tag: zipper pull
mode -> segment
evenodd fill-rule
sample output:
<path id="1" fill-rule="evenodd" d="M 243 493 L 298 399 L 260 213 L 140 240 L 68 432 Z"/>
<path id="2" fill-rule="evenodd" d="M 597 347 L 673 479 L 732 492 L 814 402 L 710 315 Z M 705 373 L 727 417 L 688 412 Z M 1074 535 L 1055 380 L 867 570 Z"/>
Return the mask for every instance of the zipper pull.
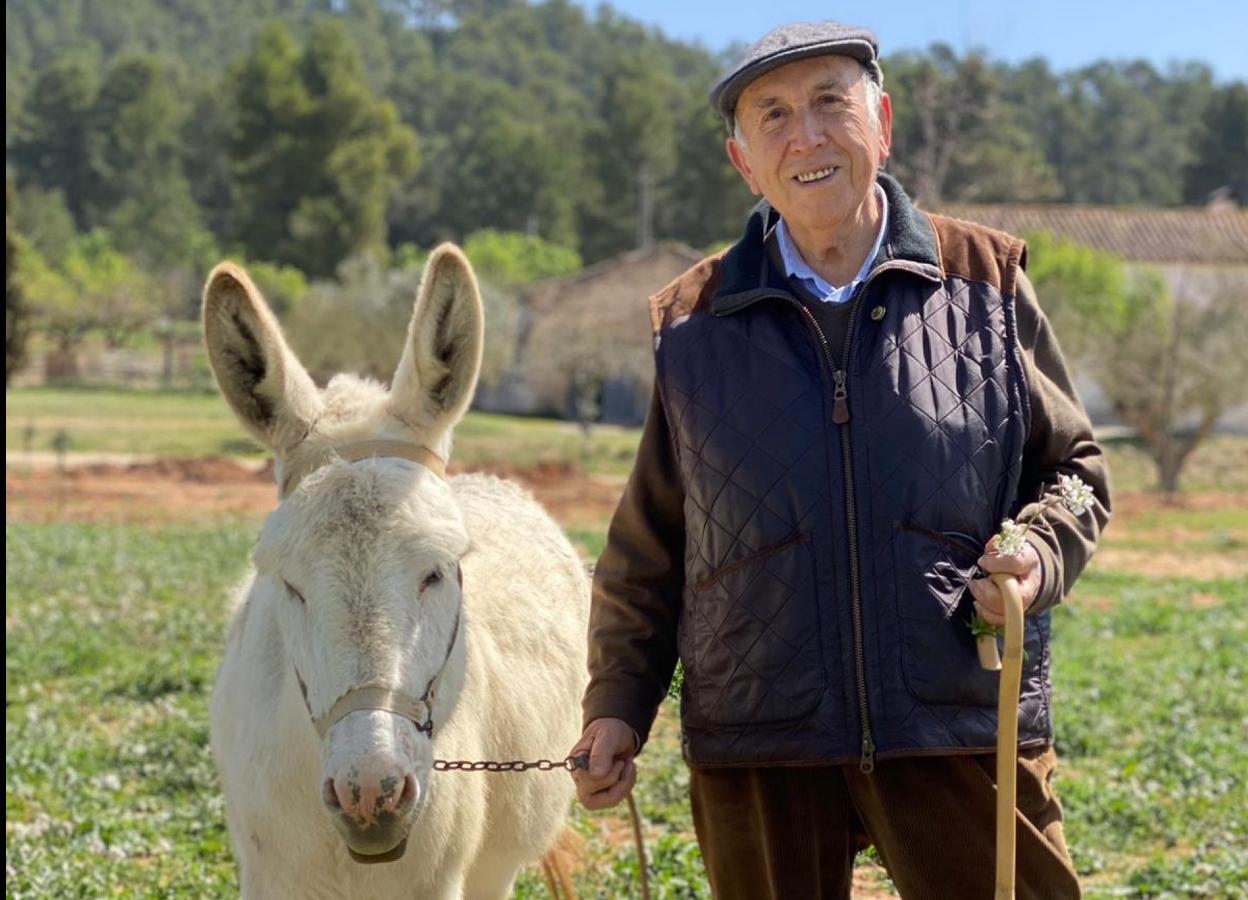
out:
<path id="1" fill-rule="evenodd" d="M 840 369 L 833 371 L 834 385 L 834 398 L 833 420 L 835 424 L 842 425 L 850 422 L 850 417 L 846 384 L 847 374 L 845 370 Z"/>
<path id="2" fill-rule="evenodd" d="M 862 738 L 861 747 L 860 771 L 865 774 L 870 774 L 874 768 L 874 753 L 875 747 L 872 739 L 870 733 L 864 733 Z"/>

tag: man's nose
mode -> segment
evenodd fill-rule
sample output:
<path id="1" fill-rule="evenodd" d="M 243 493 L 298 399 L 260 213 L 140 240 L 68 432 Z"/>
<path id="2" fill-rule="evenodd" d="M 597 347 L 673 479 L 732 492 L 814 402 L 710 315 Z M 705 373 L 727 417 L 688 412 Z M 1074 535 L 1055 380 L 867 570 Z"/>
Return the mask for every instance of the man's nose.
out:
<path id="1" fill-rule="evenodd" d="M 824 125 L 819 116 L 807 109 L 799 112 L 795 118 L 795 132 L 793 140 L 793 148 L 805 152 L 820 148 L 826 143 L 827 137 Z"/>

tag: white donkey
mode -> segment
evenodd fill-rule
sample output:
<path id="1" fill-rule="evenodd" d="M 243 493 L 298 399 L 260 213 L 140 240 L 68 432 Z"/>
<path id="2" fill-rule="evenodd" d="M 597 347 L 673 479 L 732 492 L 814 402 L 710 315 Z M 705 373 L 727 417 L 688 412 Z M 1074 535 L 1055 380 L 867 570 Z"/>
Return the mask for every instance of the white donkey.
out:
<path id="1" fill-rule="evenodd" d="M 392 389 L 351 376 L 337 376 L 320 392 L 287 345 L 275 318 L 245 272 L 227 262 L 214 269 L 205 288 L 203 320 L 210 361 L 221 390 L 241 422 L 275 454 L 281 502 L 265 523 L 254 554 L 254 572 L 234 613 L 212 701 L 211 745 L 224 789 L 230 836 L 241 870 L 242 893 L 248 898 L 499 898 L 508 896 L 519 868 L 548 852 L 565 822 L 572 792 L 570 778 L 560 772 L 505 774 L 432 771 L 434 757 L 453 760 L 559 759 L 579 734 L 579 699 L 584 683 L 589 585 L 581 564 L 560 528 L 519 488 L 489 476 L 444 476 L 454 426 L 471 403 L 481 359 L 483 326 L 480 296 L 468 262 L 456 248 L 444 244 L 428 261 Z"/>

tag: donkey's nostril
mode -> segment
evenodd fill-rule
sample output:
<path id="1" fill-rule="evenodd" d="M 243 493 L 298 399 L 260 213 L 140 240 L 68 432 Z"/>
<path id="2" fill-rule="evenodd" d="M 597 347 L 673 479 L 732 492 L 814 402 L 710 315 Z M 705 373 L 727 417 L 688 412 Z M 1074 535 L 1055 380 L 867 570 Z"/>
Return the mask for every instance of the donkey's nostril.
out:
<path id="1" fill-rule="evenodd" d="M 417 793 L 417 785 L 414 775 L 408 774 L 405 779 L 403 789 L 396 808 L 396 812 L 400 812 L 406 810 L 415 802 Z"/>
<path id="2" fill-rule="evenodd" d="M 341 809 L 341 804 L 338 798 L 333 778 L 326 778 L 323 783 L 322 794 L 323 803 L 329 808 L 336 811 Z"/>

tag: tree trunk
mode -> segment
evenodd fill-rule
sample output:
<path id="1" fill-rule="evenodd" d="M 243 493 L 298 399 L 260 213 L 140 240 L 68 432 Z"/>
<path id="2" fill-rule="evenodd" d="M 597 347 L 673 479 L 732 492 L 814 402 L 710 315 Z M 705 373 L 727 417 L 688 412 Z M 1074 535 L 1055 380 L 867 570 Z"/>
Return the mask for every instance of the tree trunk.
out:
<path id="1" fill-rule="evenodd" d="M 654 184 L 653 171 L 649 161 L 645 161 L 641 165 L 637 175 L 638 205 L 636 237 L 636 246 L 639 250 L 649 247 L 654 243 Z"/>
<path id="2" fill-rule="evenodd" d="M 1179 492 L 1179 481 L 1184 459 L 1182 455 L 1175 453 L 1169 453 L 1156 459 L 1158 475 L 1158 489 L 1170 498 Z"/>
<path id="3" fill-rule="evenodd" d="M 77 354 L 77 342 L 68 338 L 60 337 L 56 340 L 55 348 L 47 353 L 44 358 L 44 376 L 46 381 L 52 382 L 77 380 L 80 376 Z"/>
<path id="4" fill-rule="evenodd" d="M 1165 445 L 1154 456 L 1158 471 L 1159 488 L 1169 496 L 1178 493 L 1181 472 L 1194 450 L 1212 434 L 1219 417 L 1216 412 L 1206 411 L 1196 429 L 1185 438 L 1177 439 L 1168 435 Z"/>
<path id="5" fill-rule="evenodd" d="M 161 382 L 163 386 L 169 387 L 172 382 L 174 371 L 175 343 L 173 336 L 171 334 L 165 336 L 162 342 L 163 355 L 162 360 Z"/>

